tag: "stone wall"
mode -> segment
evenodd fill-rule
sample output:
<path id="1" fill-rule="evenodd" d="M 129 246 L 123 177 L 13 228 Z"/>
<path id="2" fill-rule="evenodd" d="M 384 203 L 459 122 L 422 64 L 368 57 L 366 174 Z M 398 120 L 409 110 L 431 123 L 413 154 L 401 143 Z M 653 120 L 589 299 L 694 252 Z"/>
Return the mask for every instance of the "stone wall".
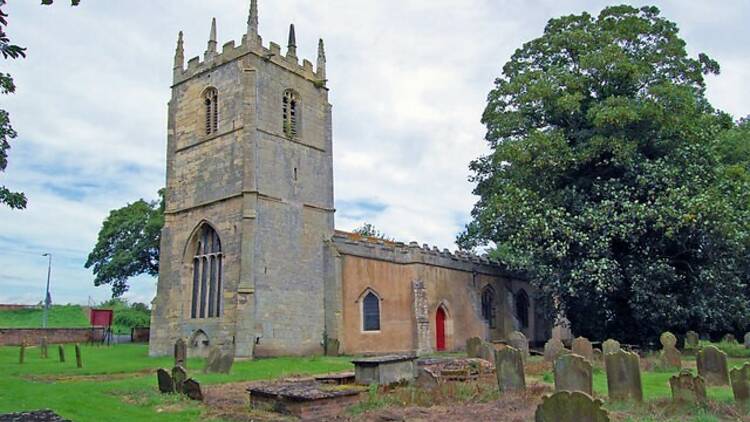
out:
<path id="1" fill-rule="evenodd" d="M 45 329 L 41 328 L 0 328 L 0 345 L 7 346 L 18 346 L 22 344 L 33 345 L 39 345 L 43 337 L 47 337 L 48 344 L 79 343 L 83 343 L 101 341 L 104 335 L 104 328 L 49 328 Z"/>

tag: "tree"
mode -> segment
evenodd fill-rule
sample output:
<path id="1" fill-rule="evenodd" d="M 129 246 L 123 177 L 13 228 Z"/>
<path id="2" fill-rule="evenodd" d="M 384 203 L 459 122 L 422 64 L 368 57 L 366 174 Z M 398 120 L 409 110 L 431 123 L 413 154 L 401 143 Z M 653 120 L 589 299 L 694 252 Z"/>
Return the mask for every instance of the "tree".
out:
<path id="1" fill-rule="evenodd" d="M 353 232 L 362 236 L 377 238 L 379 239 L 392 241 L 393 239 L 389 237 L 384 233 L 376 229 L 374 225 L 365 222 L 363 225 L 353 230 Z"/>
<path id="2" fill-rule="evenodd" d="M 731 164 L 723 160 L 721 139 L 734 125 L 730 117 L 713 109 L 705 97 L 705 74 L 718 74 L 720 65 L 705 55 L 689 58 L 675 24 L 663 18 L 656 7 L 608 6 L 596 17 L 586 13 L 549 20 L 542 36 L 521 46 L 507 63 L 489 95 L 483 118 L 491 153 L 470 163 L 479 200 L 472 211 L 472 221 L 457 240 L 463 248 L 488 247 L 492 255 L 513 269 L 524 271 L 552 305 L 551 314 L 567 316 L 576 334 L 601 339 L 611 337 L 638 344 L 652 340 L 664 329 L 714 331 L 745 329 L 748 323 L 748 179 L 727 177 Z"/>
<path id="3" fill-rule="evenodd" d="M 55 0 L 41 0 L 41 4 L 44 5 L 52 5 L 54 1 Z M 80 4 L 80 0 L 71 0 L 71 4 L 72 6 L 76 6 Z"/>
<path id="4" fill-rule="evenodd" d="M 6 0 L 0 0 L 0 52 L 5 60 L 10 59 L 26 58 L 25 48 L 12 44 L 5 31 L 8 24 L 7 19 L 8 15 L 4 13 L 2 9 L 6 4 Z M 0 173 L 5 171 L 8 163 L 8 151 L 10 148 L 10 140 L 16 138 L 17 134 L 11 125 L 8 111 L 0 110 Z M 4 204 L 14 209 L 22 209 L 26 207 L 27 199 L 23 193 L 12 191 L 4 185 L 0 185 L 0 204 Z M 15 93 L 15 84 L 10 74 L 0 72 L 0 95 L 5 95 Z"/>
<path id="5" fill-rule="evenodd" d="M 128 279 L 137 275 L 146 274 L 153 276 L 158 275 L 159 267 L 159 251 L 161 230 L 164 224 L 164 193 L 163 189 L 159 191 L 160 201 L 147 202 L 142 199 L 117 210 L 113 210 L 105 220 L 99 233 L 97 242 L 93 250 L 88 257 L 85 268 L 92 268 L 95 275 L 94 285 L 97 286 L 111 284 L 113 298 L 119 297 L 128 290 Z"/>

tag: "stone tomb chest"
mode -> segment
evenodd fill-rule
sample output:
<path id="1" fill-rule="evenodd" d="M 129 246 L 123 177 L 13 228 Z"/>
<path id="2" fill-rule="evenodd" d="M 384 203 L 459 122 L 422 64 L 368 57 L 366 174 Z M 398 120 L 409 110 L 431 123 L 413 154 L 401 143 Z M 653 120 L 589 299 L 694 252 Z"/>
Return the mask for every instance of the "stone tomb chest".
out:
<path id="1" fill-rule="evenodd" d="M 358 359 L 351 361 L 355 366 L 355 380 L 357 384 L 369 385 L 370 384 L 389 385 L 405 381 L 410 381 L 415 379 L 417 371 L 416 360 L 416 356 L 412 355 L 389 355 Z"/>
<path id="2" fill-rule="evenodd" d="M 309 380 L 307 381 L 294 381 L 271 383 L 259 383 L 248 388 L 251 406 L 255 408 L 295 416 L 303 420 L 327 420 L 341 414 L 350 406 L 359 402 L 361 393 L 366 391 L 366 387 L 331 385 Z"/>

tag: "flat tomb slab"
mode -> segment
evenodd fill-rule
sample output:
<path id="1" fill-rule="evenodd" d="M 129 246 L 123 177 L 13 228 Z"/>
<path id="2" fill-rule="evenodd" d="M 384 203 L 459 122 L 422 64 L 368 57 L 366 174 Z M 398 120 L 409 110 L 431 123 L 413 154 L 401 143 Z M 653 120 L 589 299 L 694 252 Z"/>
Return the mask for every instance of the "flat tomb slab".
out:
<path id="1" fill-rule="evenodd" d="M 315 380 L 325 384 L 335 384 L 340 385 L 353 384 L 355 381 L 355 372 L 343 372 L 341 373 L 337 373 L 321 375 L 315 377 Z"/>
<path id="2" fill-rule="evenodd" d="M 259 384 L 248 388 L 252 407 L 271 410 L 278 413 L 295 416 L 303 420 L 324 420 L 341 414 L 350 406 L 360 402 L 361 394 L 367 389 L 359 386 L 348 386 L 325 384 L 314 381 L 305 381 L 303 382 L 287 382 Z"/>
<path id="3" fill-rule="evenodd" d="M 355 380 L 357 384 L 362 384 L 367 385 L 372 384 L 389 385 L 401 382 L 414 380 L 416 377 L 417 368 L 415 355 L 388 355 L 352 360 L 355 367 Z"/>

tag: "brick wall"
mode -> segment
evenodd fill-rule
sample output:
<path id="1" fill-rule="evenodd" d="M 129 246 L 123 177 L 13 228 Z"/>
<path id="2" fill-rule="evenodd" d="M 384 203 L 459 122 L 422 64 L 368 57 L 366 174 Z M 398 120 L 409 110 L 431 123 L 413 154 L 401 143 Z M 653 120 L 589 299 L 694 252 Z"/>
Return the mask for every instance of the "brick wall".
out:
<path id="1" fill-rule="evenodd" d="M 48 344 L 75 343 L 83 343 L 102 340 L 104 332 L 103 328 L 52 328 L 44 329 L 40 328 L 32 329 L 0 328 L 0 345 L 7 346 L 17 346 L 22 344 L 33 345 L 40 344 L 42 338 L 47 337 Z"/>

